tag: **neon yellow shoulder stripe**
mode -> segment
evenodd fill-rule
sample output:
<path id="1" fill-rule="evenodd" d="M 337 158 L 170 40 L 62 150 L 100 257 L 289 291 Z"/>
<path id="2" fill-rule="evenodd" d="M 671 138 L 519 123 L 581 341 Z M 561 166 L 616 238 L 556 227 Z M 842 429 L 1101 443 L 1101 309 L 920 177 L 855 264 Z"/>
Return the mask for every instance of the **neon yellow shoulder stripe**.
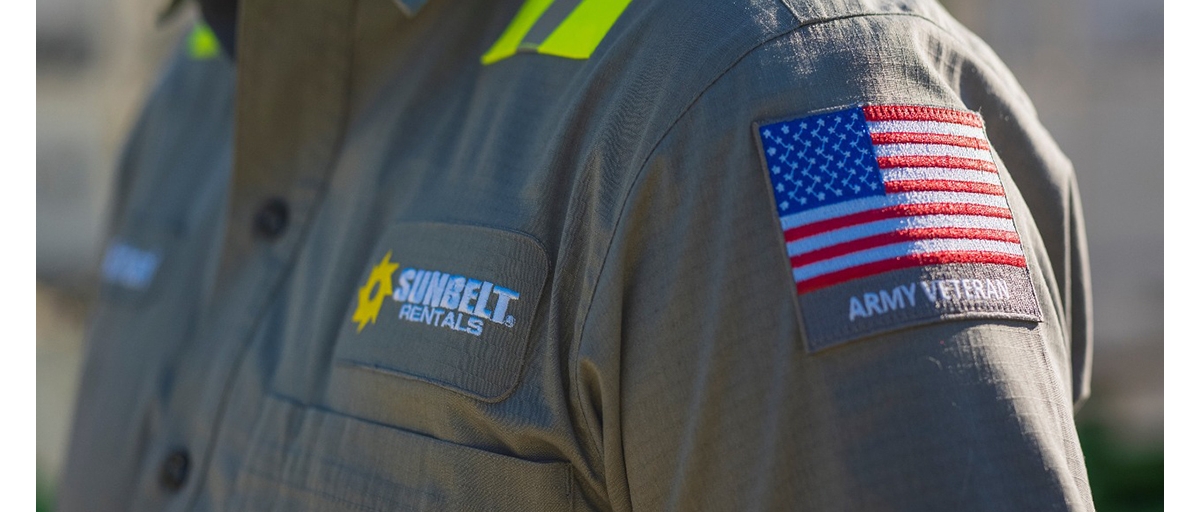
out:
<path id="1" fill-rule="evenodd" d="M 581 3 L 537 48 L 538 53 L 576 59 L 588 59 L 625 9 L 632 0 L 588 0 Z"/>
<path id="2" fill-rule="evenodd" d="M 480 61 L 485 65 L 491 64 L 520 53 L 528 52 L 574 59 L 588 59 L 632 0 L 527 0 L 516 16 L 497 42 L 483 56 Z M 557 20 L 542 20 L 543 14 L 548 18 L 556 18 L 560 11 L 564 12 L 570 11 L 547 36 L 545 30 L 532 30 L 536 25 L 540 27 L 548 21 L 554 24 Z"/>
<path id="3" fill-rule="evenodd" d="M 484 54 L 481 60 L 484 65 L 493 63 L 515 54 L 522 40 L 532 27 L 554 0 L 526 0 L 509 26 L 489 51 Z"/>
<path id="4" fill-rule="evenodd" d="M 195 60 L 206 60 L 217 56 L 220 52 L 220 44 L 216 36 L 212 31 L 211 28 L 202 22 L 197 22 L 194 26 L 188 37 L 187 43 L 189 56 Z"/>

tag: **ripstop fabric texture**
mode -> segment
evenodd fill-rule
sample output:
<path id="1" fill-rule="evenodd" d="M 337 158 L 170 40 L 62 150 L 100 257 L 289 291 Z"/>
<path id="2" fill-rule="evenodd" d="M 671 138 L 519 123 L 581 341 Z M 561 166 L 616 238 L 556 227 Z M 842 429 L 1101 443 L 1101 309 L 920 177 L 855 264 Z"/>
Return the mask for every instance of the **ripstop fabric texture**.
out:
<path id="1" fill-rule="evenodd" d="M 521 51 L 486 65 L 481 62 L 523 6 L 517 0 L 255 0 L 239 5 L 236 65 L 225 58 L 192 59 L 182 44 L 142 112 L 120 162 L 111 243 L 157 256 L 152 279 L 138 288 L 106 280 L 93 324 L 59 503 L 61 510 L 620 510 L 1092 510 L 1090 492 L 1073 421 L 1074 406 L 1087 395 L 1090 348 L 1090 295 L 1085 238 L 1074 172 L 1012 77 L 990 50 L 931 1 L 841 0 L 631 1 L 585 59 Z M 845 313 L 835 300 L 799 300 L 755 125 L 862 104 L 920 105 L 975 112 L 983 119 L 1028 268 L 1028 292 L 1040 318 L 956 317 L 840 337 L 821 350 L 806 350 L 805 323 Z M 186 452 L 189 471 L 172 489 L 161 485 L 162 461 Z M 269 237 L 253 227 L 260 218 L 274 219 Z"/>

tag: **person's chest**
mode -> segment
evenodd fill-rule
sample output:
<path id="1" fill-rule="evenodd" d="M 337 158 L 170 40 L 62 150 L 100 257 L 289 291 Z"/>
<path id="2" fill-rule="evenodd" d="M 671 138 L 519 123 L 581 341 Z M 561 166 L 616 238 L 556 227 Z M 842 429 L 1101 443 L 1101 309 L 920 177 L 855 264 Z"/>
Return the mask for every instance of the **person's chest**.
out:
<path id="1" fill-rule="evenodd" d="M 349 505 L 383 509 L 432 507 L 458 509 L 477 503 L 520 509 L 568 506 L 576 492 L 569 465 L 586 466 L 585 439 L 573 396 L 573 352 L 627 183 L 605 178 L 635 171 L 645 150 L 628 146 L 640 136 L 613 133 L 612 116 L 626 115 L 632 107 L 584 101 L 572 85 L 590 80 L 577 72 L 586 61 L 543 59 L 535 66 L 482 66 L 477 59 L 491 41 L 461 42 L 469 32 L 495 33 L 497 21 L 431 10 L 422 13 L 462 32 L 437 36 L 433 28 L 394 18 L 378 4 L 355 12 L 358 40 L 343 69 L 349 76 L 344 107 L 329 115 L 296 114 L 297 123 L 317 123 L 277 137 L 244 119 L 264 94 L 289 92 L 244 76 L 224 93 L 231 102 L 204 133 L 180 129 L 173 148 L 190 137 L 204 137 L 203 157 L 169 170 L 170 148 L 147 149 L 113 242 L 153 256 L 154 266 L 143 288 L 112 285 L 94 334 L 96 349 L 129 371 L 101 378 L 95 398 L 128 403 L 128 421 L 138 421 L 137 409 L 153 407 L 161 419 L 131 464 L 149 467 L 175 449 L 189 453 L 195 498 L 180 501 L 151 491 L 155 478 L 138 479 L 137 507 L 186 502 L 212 507 L 314 509 Z M 134 401 L 111 390 L 137 387 L 147 390 Z M 334 141 L 318 134 L 339 132 Z"/>

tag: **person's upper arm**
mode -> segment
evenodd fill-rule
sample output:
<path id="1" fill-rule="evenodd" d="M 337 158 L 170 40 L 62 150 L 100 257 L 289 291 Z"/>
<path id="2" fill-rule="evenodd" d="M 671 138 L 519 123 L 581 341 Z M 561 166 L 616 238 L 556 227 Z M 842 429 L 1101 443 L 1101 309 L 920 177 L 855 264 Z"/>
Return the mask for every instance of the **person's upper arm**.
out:
<path id="1" fill-rule="evenodd" d="M 852 16 L 805 25 L 752 51 L 708 87 L 662 138 L 630 191 L 587 314 L 577 360 L 585 410 L 595 411 L 595 438 L 611 503 L 618 509 L 646 510 L 757 509 L 825 510 L 1090 510 L 1092 504 L 1072 419 L 1073 372 L 1072 357 L 1072 322 L 1086 321 L 1072 276 L 1061 277 L 1063 261 L 1086 259 L 1081 240 L 1059 226 L 1041 231 L 1041 219 L 1076 219 L 1078 202 L 1031 204 L 1024 184 L 1064 185 L 1036 173 L 1073 178 L 1066 160 L 1052 161 L 1013 142 L 1037 120 L 993 111 L 1002 103 L 975 104 L 970 52 L 937 23 L 912 15 Z M 808 151 L 806 158 L 835 150 L 832 145 L 861 126 L 798 136 L 800 122 L 828 124 L 910 115 L 941 117 L 969 124 L 981 109 L 988 136 L 1007 141 L 966 155 L 990 154 L 994 169 L 972 169 L 980 179 L 964 179 L 960 161 L 901 159 L 895 168 L 920 168 L 873 178 L 894 197 L 855 192 L 847 181 L 826 189 L 828 194 L 861 194 L 858 202 L 807 198 L 818 206 L 796 207 L 805 187 L 828 183 L 796 175 L 822 163 L 850 165 L 856 154 L 800 166 L 798 155 L 782 160 L 770 151 Z M 890 141 L 881 135 L 871 160 L 925 144 L 971 147 L 964 139 Z M 931 187 L 933 196 L 902 196 L 904 186 Z M 1070 189 L 1051 191 L 1054 197 L 1075 197 Z M 798 168 L 770 169 L 784 161 Z M 911 111 L 880 106 L 916 106 Z"/>

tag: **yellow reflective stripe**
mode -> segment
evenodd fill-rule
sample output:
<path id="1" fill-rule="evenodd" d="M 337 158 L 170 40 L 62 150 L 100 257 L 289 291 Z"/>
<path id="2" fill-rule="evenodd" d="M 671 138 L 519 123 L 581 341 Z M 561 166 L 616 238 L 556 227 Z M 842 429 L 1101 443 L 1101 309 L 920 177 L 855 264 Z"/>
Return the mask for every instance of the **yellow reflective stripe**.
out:
<path id="1" fill-rule="evenodd" d="M 197 22 L 188 37 L 188 51 L 191 58 L 197 60 L 203 60 L 210 59 L 216 56 L 220 53 L 220 43 L 210 27 L 203 23 Z"/>
<path id="2" fill-rule="evenodd" d="M 511 56 L 516 53 L 524 37 L 532 27 L 537 20 L 555 0 L 527 0 L 522 6 L 513 20 L 498 40 L 481 58 L 482 64 L 487 65 Z"/>
<path id="3" fill-rule="evenodd" d="M 537 52 L 543 54 L 576 59 L 587 59 L 599 44 L 632 0 L 584 0 L 537 48 Z"/>

